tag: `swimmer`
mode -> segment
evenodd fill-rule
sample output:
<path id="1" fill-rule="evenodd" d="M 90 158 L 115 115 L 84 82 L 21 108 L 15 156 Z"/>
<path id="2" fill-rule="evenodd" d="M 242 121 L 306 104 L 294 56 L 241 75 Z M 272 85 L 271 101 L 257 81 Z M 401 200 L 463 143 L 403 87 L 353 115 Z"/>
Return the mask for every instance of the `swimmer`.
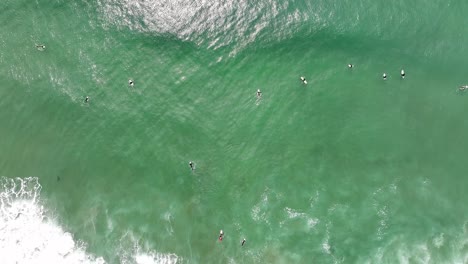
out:
<path id="1" fill-rule="evenodd" d="M 223 240 L 224 234 L 223 230 L 220 230 L 219 241 L 221 242 Z"/>
<path id="2" fill-rule="evenodd" d="M 89 98 L 90 100 L 89 96 L 86 96 L 85 99 L 86 104 L 88 101 L 89 103 Z"/>
<path id="3" fill-rule="evenodd" d="M 354 65 L 352 64 L 348 64 L 348 68 L 350 68 L 350 69 L 354 67 Z"/>
<path id="4" fill-rule="evenodd" d="M 384 81 L 385 79 L 386 81 L 387 77 L 386 72 L 385 74 L 384 72 L 382 76 Z"/>
<path id="5" fill-rule="evenodd" d="M 46 46 L 41 44 L 36 44 L 36 48 L 40 50 L 45 50 L 46 48 Z"/>
<path id="6" fill-rule="evenodd" d="M 300 79 L 304 84 L 307 84 L 307 80 L 305 79 L 306 78 L 301 76 Z"/>
<path id="7" fill-rule="evenodd" d="M 241 243 L 241 246 L 245 246 L 244 245 L 246 241 L 246 239 L 244 238 Z"/>
<path id="8" fill-rule="evenodd" d="M 133 87 L 134 85 L 134 83 L 132 79 L 129 79 L 128 84 L 129 82 L 129 85 Z"/>
<path id="9" fill-rule="evenodd" d="M 401 73 L 401 78 L 404 79 L 405 77 L 405 72 L 402 68 L 400 75 Z"/>
<path id="10" fill-rule="evenodd" d="M 194 163 L 191 161 L 190 160 L 189 165 L 192 171 L 196 168 L 194 168 Z"/>
<path id="11" fill-rule="evenodd" d="M 256 94 L 258 99 L 259 98 L 260 98 L 262 94 L 261 90 L 259 89 L 258 89 Z"/>

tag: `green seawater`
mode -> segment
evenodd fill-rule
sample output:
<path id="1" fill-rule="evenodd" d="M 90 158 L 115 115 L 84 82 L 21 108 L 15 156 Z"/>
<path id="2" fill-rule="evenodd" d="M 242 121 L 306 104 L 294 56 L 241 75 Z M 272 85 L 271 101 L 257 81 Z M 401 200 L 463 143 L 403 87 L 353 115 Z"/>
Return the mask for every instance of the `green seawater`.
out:
<path id="1" fill-rule="evenodd" d="M 50 215 L 76 240 L 85 243 L 88 254 L 103 257 L 107 263 L 137 263 L 134 257 L 136 244 L 141 252 L 174 253 L 180 263 L 468 263 L 468 121 L 468 94 L 457 87 L 468 84 L 468 3 L 462 0 L 408 1 L 360 0 L 356 1 L 292 0 L 231 1 L 97 0 L 66 1 L 62 0 L 2 0 L 0 6 L 0 177 L 37 177 L 42 187 L 42 203 Z M 226 233 L 222 243 L 217 240 L 221 229 Z M 307 77 L 308 85 L 301 84 L 299 76 Z M 46 50 L 37 50 L 36 44 L 46 44 Z M 195 162 L 195 170 L 191 172 L 188 161 Z M 256 98 L 257 88 L 262 90 L 261 99 Z M 399 76 L 402 68 L 406 73 L 404 80 Z M 128 86 L 129 78 L 136 84 Z"/>

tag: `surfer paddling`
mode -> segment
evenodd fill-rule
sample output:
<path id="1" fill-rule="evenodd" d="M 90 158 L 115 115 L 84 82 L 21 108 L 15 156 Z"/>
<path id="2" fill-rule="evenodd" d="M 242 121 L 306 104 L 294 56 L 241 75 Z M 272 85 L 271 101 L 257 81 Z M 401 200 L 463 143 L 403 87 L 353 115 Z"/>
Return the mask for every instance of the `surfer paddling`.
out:
<path id="1" fill-rule="evenodd" d="M 189 165 L 192 171 L 196 168 L 193 166 L 195 166 L 193 162 L 191 161 L 190 160 Z"/>
<path id="2" fill-rule="evenodd" d="M 383 80 L 386 80 L 387 78 L 387 74 L 385 73 L 384 72 L 382 76 Z"/>
<path id="3" fill-rule="evenodd" d="M 467 90 L 468 89 L 468 85 L 462 85 L 464 86 L 460 86 L 459 89 L 461 91 Z"/>
<path id="4" fill-rule="evenodd" d="M 303 83 L 303 84 L 307 84 L 307 79 L 306 81 L 305 77 L 301 76 L 300 79 Z"/>
<path id="5" fill-rule="evenodd" d="M 402 69 L 400 74 L 402 79 L 406 78 L 405 77 L 405 71 Z"/>
<path id="6" fill-rule="evenodd" d="M 350 68 L 350 69 L 354 67 L 354 65 L 352 64 L 348 64 L 348 68 Z"/>
<path id="7" fill-rule="evenodd" d="M 257 98 L 261 98 L 262 94 L 261 90 L 259 88 L 256 93 Z"/>
<path id="8" fill-rule="evenodd" d="M 244 245 L 246 241 L 246 239 L 244 238 L 241 243 L 241 246 L 245 246 Z"/>
<path id="9" fill-rule="evenodd" d="M 134 85 L 134 81 L 131 79 L 129 79 L 128 82 L 129 85 L 133 87 Z"/>
<path id="10" fill-rule="evenodd" d="M 84 103 L 88 103 L 90 99 L 89 96 L 86 96 L 84 101 L 86 102 Z"/>
<path id="11" fill-rule="evenodd" d="M 38 50 L 42 51 L 46 49 L 46 46 L 42 44 L 37 44 L 35 45 Z"/>
<path id="12" fill-rule="evenodd" d="M 223 240 L 224 234 L 223 230 L 220 230 L 220 234 L 218 239 L 219 239 L 220 242 Z"/>

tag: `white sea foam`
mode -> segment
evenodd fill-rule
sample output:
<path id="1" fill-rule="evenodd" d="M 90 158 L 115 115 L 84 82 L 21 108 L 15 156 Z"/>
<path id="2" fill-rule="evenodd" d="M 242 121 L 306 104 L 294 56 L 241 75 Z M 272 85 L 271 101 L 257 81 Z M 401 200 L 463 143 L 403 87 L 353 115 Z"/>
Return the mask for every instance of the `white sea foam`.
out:
<path id="1" fill-rule="evenodd" d="M 444 233 L 441 233 L 441 234 L 433 239 L 433 243 L 436 248 L 439 248 L 444 245 Z"/>
<path id="2" fill-rule="evenodd" d="M 295 210 L 288 207 L 286 207 L 285 210 L 287 213 L 289 218 L 292 218 L 305 217 L 305 213 L 302 213 L 298 212 Z"/>
<path id="3" fill-rule="evenodd" d="M 268 224 L 270 224 L 269 220 L 268 219 L 268 195 L 269 191 L 267 188 L 263 193 L 261 197 L 261 200 L 255 205 L 254 206 L 251 211 L 252 220 L 264 222 Z"/>
<path id="4" fill-rule="evenodd" d="M 80 241 L 76 242 L 71 234 L 58 225 L 57 221 L 50 217 L 50 213 L 42 206 L 40 197 L 41 187 L 37 178 L 18 178 L 14 179 L 1 177 L 0 182 L 0 264 L 7 264 L 28 263 L 26 264 L 58 263 L 62 264 L 105 263 L 104 258 L 94 256 L 86 252 L 85 242 Z M 131 251 L 129 254 L 120 253 L 120 263 L 129 263 L 146 264 L 150 263 L 173 264 L 177 263 L 180 259 L 176 254 L 164 254 L 140 248 L 136 243 L 137 239 L 133 239 L 133 245 L 128 248 L 117 249 L 119 253 Z M 113 227 L 113 223 L 109 220 L 107 225 Z"/>
<path id="5" fill-rule="evenodd" d="M 423 240 L 416 242 L 408 243 L 404 236 L 397 237 L 388 242 L 384 245 L 376 250 L 370 257 L 364 260 L 360 260 L 361 263 L 398 263 L 403 264 L 410 263 L 427 264 L 431 263 L 450 264 L 466 264 L 468 260 L 468 253 L 466 250 L 466 246 L 468 246 L 468 241 L 465 234 L 462 234 L 458 237 L 452 237 L 450 242 L 446 244 L 452 244 L 449 251 L 443 249 L 446 239 L 443 233 L 432 239 Z"/>
<path id="6" fill-rule="evenodd" d="M 135 260 L 137 264 L 174 264 L 178 262 L 178 256 L 174 254 L 151 253 L 150 253 L 140 253 L 135 256 Z"/>
<path id="7" fill-rule="evenodd" d="M 140 240 L 132 231 L 128 230 L 120 239 L 120 245 L 117 250 L 119 253 L 119 262 L 122 264 L 175 264 L 180 262 L 182 260 L 176 254 L 168 253 L 161 253 L 151 250 L 147 244 L 141 242 Z"/>
<path id="8" fill-rule="evenodd" d="M 71 234 L 65 231 L 52 220 L 46 217 L 44 208 L 40 204 L 39 199 L 41 187 L 36 178 L 15 179 L 1 178 L 0 195 L 0 263 L 6 264 L 11 263 L 104 263 L 103 258 L 97 258 L 85 252 L 83 243 L 75 243 Z"/>
<path id="9" fill-rule="evenodd" d="M 312 208 L 317 204 L 319 200 L 320 194 L 318 190 L 317 189 L 314 196 L 313 196 L 309 199 L 310 205 L 311 209 Z"/>
<path id="10" fill-rule="evenodd" d="M 307 229 L 311 229 L 315 227 L 319 221 L 317 218 L 314 218 L 309 216 L 305 213 L 304 212 L 300 212 L 297 210 L 287 207 L 285 207 L 284 210 L 287 214 L 287 219 L 280 222 L 280 226 L 283 226 L 288 220 L 293 219 L 301 219 L 305 221 L 306 227 Z"/>
<path id="11" fill-rule="evenodd" d="M 330 235 L 329 231 L 330 223 L 328 223 L 327 222 L 325 235 L 322 242 L 322 250 L 327 254 L 331 254 L 331 250 L 330 252 L 331 247 L 329 243 Z"/>

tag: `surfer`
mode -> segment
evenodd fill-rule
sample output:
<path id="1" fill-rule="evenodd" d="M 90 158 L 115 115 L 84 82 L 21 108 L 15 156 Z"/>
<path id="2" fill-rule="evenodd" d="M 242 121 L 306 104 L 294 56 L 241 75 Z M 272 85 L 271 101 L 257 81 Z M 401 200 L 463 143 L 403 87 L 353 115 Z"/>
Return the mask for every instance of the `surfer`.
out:
<path id="1" fill-rule="evenodd" d="M 133 87 L 134 85 L 134 83 L 132 79 L 129 79 L 128 84 L 129 82 L 129 85 Z"/>
<path id="2" fill-rule="evenodd" d="M 405 77 L 405 72 L 402 68 L 400 75 L 401 73 L 401 78 L 404 79 Z"/>
<path id="3" fill-rule="evenodd" d="M 221 242 L 223 240 L 224 234 L 223 230 L 220 230 L 219 241 Z"/>
<path id="4" fill-rule="evenodd" d="M 85 99 L 85 103 L 88 103 L 90 98 L 88 97 L 90 96 L 86 96 Z"/>
<path id="5" fill-rule="evenodd" d="M 385 74 L 384 72 L 382 76 L 384 81 L 385 79 L 386 81 L 387 77 L 386 72 Z"/>
<path id="6" fill-rule="evenodd" d="M 36 48 L 40 50 L 45 50 L 46 48 L 46 46 L 42 44 L 36 44 Z"/>
<path id="7" fill-rule="evenodd" d="M 261 90 L 259 89 L 258 89 L 256 94 L 258 99 L 259 98 L 260 98 L 262 94 Z"/>
<path id="8" fill-rule="evenodd" d="M 244 245 L 246 241 L 246 239 L 244 238 L 241 243 L 241 246 L 245 246 Z"/>
<path id="9" fill-rule="evenodd" d="M 352 64 L 348 64 L 348 68 L 350 68 L 350 69 L 354 67 L 354 65 Z"/>
<path id="10" fill-rule="evenodd" d="M 194 163 L 191 161 L 190 160 L 189 165 L 192 171 L 196 168 L 194 168 Z"/>
<path id="11" fill-rule="evenodd" d="M 459 89 L 460 91 L 464 91 L 464 90 L 468 89 L 468 85 L 462 85 L 464 86 L 460 86 Z"/>
<path id="12" fill-rule="evenodd" d="M 307 84 L 307 79 L 306 81 L 305 77 L 301 76 L 300 79 L 304 84 Z"/>

